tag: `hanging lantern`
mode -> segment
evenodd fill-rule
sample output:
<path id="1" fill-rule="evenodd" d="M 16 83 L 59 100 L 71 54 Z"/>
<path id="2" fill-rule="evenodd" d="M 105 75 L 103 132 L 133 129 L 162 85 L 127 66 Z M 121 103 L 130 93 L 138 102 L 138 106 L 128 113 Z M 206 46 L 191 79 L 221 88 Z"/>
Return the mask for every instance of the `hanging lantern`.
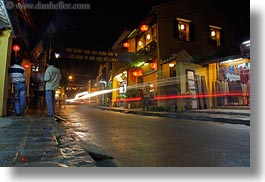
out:
<path id="1" fill-rule="evenodd" d="M 133 76 L 138 77 L 143 75 L 142 70 L 143 69 L 137 69 L 132 72 Z"/>
<path id="2" fill-rule="evenodd" d="M 16 44 L 14 45 L 12 46 L 14 47 L 12 47 L 15 52 L 18 52 L 20 50 L 20 46 Z"/>
<path id="3" fill-rule="evenodd" d="M 128 42 L 124 42 L 123 45 L 124 48 L 128 48 L 129 47 L 129 43 Z"/>
<path id="4" fill-rule="evenodd" d="M 27 69 L 30 68 L 30 64 L 27 63 L 22 66 Z"/>
<path id="5" fill-rule="evenodd" d="M 149 26 L 145 24 L 144 24 L 140 26 L 140 29 L 142 32 L 146 32 L 149 28 Z"/>
<path id="6" fill-rule="evenodd" d="M 157 63 L 155 62 L 151 63 L 150 64 L 151 69 L 156 69 L 157 67 Z"/>

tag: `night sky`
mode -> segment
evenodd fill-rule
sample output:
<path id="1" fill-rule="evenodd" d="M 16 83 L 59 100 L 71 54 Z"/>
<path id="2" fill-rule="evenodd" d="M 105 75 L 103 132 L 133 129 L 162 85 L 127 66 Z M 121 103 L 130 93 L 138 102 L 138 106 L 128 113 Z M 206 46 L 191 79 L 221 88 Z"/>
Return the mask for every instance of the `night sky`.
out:
<path id="1" fill-rule="evenodd" d="M 146 0 L 120 1 L 114 0 L 110 1 L 102 0 L 76 0 L 74 1 L 66 0 L 65 3 L 69 2 L 90 4 L 91 9 L 83 10 L 54 10 L 50 11 L 44 10 L 36 10 L 32 12 L 34 23 L 36 24 L 38 31 L 43 32 L 50 24 L 54 25 L 55 31 L 55 39 L 58 44 L 71 45 L 82 48 L 108 50 L 117 39 L 123 30 L 127 29 L 134 28 L 142 21 L 151 9 L 152 6 L 171 1 L 172 0 Z M 241 26 L 244 26 L 249 20 L 250 0 L 246 0 L 236 1 L 231 4 L 231 0 L 212 0 L 224 13 L 225 16 Z M 50 2 L 49 1 L 41 1 L 43 2 Z M 55 3 L 58 1 L 52 1 Z"/>
<path id="2" fill-rule="evenodd" d="M 123 30 L 137 27 L 139 24 L 151 10 L 152 6 L 171 1 L 172 0 L 147 0 L 119 1 L 111 0 L 113 1 L 99 0 L 77 0 L 73 1 L 67 0 L 64 3 L 72 2 L 77 3 L 85 3 L 90 4 L 90 9 L 84 10 L 54 10 L 50 11 L 44 10 L 37 10 L 31 11 L 32 17 L 37 29 L 37 38 L 44 36 L 47 29 L 50 25 L 53 25 L 55 34 L 54 39 L 54 44 L 72 47 L 96 50 L 109 50 L 122 32 Z M 245 27 L 247 35 L 249 30 L 245 25 L 249 25 L 250 9 L 250 1 L 246 0 L 236 1 L 231 4 L 231 0 L 213 0 L 216 5 L 220 8 L 226 17 L 230 19 L 241 27 Z M 45 3 L 50 1 L 41 1 Z M 101 63 L 93 63 L 98 65 Z M 52 1 L 55 3 L 58 1 Z M 95 75 L 95 69 L 93 73 Z"/>
<path id="3" fill-rule="evenodd" d="M 83 10 L 54 10 L 50 11 L 44 10 L 36 10 L 32 11 L 33 19 L 38 31 L 42 33 L 48 28 L 50 24 L 54 25 L 55 35 L 55 40 L 58 44 L 71 45 L 82 48 L 104 50 L 110 49 L 112 45 L 117 39 L 123 30 L 133 28 L 139 25 L 140 21 L 143 20 L 151 9 L 153 5 L 157 5 L 171 0 L 146 0 L 122 1 L 90 0 L 77 0 L 73 1 L 67 0 L 63 3 L 85 3 L 90 4 L 91 9 Z M 43 2 L 50 2 L 49 1 L 41 1 Z M 55 3 L 58 1 L 52 1 Z"/>

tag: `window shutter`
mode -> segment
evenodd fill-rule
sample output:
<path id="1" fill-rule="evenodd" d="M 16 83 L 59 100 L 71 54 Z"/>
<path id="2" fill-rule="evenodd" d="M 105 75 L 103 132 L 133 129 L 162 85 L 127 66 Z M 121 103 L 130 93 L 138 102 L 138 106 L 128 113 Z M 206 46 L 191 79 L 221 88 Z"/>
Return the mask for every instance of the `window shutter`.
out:
<path id="1" fill-rule="evenodd" d="M 195 25 L 193 23 L 189 23 L 190 33 L 190 41 L 195 41 L 196 39 Z"/>
<path id="2" fill-rule="evenodd" d="M 179 21 L 175 20 L 173 22 L 173 35 L 175 39 L 179 39 L 179 35 L 178 26 L 178 22 Z"/>
<path id="3" fill-rule="evenodd" d="M 223 30 L 220 30 L 220 42 L 222 47 L 225 43 L 224 34 L 223 35 Z"/>

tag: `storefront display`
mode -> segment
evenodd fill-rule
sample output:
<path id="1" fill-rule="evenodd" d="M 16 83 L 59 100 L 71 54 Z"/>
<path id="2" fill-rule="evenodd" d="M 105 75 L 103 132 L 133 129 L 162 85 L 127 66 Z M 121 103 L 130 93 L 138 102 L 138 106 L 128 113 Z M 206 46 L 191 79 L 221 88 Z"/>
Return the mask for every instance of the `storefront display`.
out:
<path id="1" fill-rule="evenodd" d="M 217 97 L 216 105 L 218 106 L 233 105 L 249 105 L 250 87 L 250 64 L 249 59 L 238 59 L 234 60 L 231 60 L 223 62 L 217 64 L 218 73 L 217 78 L 215 85 L 215 93 Z"/>

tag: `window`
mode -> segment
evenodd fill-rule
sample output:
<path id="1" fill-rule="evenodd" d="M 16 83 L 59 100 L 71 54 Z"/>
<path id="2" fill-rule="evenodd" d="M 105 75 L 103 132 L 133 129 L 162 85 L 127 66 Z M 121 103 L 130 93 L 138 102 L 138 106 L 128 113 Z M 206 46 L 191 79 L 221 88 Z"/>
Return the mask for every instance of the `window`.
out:
<path id="1" fill-rule="evenodd" d="M 214 45 L 218 47 L 222 46 L 221 45 L 221 30 L 222 28 L 215 26 L 209 25 L 209 42 Z"/>
<path id="2" fill-rule="evenodd" d="M 137 51 L 138 51 L 143 48 L 144 48 L 145 44 L 144 36 L 141 36 L 137 41 Z"/>
<path id="3" fill-rule="evenodd" d="M 189 25 L 187 23 L 179 22 L 178 24 L 179 38 L 181 40 L 189 41 Z"/>
<path id="4" fill-rule="evenodd" d="M 180 40 L 186 41 L 190 41 L 191 39 L 191 21 L 189 20 L 184 19 L 180 18 L 177 18 L 175 22 L 174 23 L 174 37 Z"/>
<path id="5" fill-rule="evenodd" d="M 147 45 L 152 42 L 153 38 L 152 36 L 152 32 L 150 28 L 145 35 L 146 45 Z"/>
<path id="6" fill-rule="evenodd" d="M 150 28 L 146 31 L 143 33 L 142 33 L 136 37 L 136 52 L 141 50 L 141 49 L 145 48 L 146 51 L 150 50 L 151 47 L 152 49 L 153 44 L 152 44 L 155 40 L 156 42 L 156 24 L 151 27 L 153 28 Z"/>

